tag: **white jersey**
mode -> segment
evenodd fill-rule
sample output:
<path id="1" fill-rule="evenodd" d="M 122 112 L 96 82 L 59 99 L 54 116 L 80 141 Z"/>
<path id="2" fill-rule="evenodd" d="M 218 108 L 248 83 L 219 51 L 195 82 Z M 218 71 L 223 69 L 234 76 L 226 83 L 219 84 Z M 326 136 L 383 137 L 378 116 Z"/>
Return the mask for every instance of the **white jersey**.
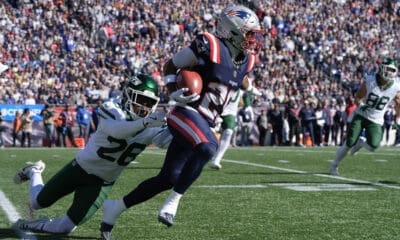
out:
<path id="1" fill-rule="evenodd" d="M 238 109 L 239 103 L 244 91 L 239 89 L 236 93 L 236 95 L 231 96 L 231 97 L 228 102 L 228 103 L 221 114 L 221 116 L 233 115 L 236 116 L 238 112 Z"/>
<path id="2" fill-rule="evenodd" d="M 118 104 L 110 101 L 103 104 L 99 109 L 99 123 L 97 131 L 91 136 L 85 148 L 79 151 L 76 155 L 76 161 L 87 173 L 95 175 L 110 183 L 115 181 L 121 173 L 123 169 L 141 153 L 148 145 L 153 143 L 158 146 L 163 147 L 155 140 L 161 135 L 163 141 L 167 141 L 170 135 L 168 129 L 164 127 L 144 128 L 142 118 L 133 121 L 128 119 L 126 114 Z"/>
<path id="3" fill-rule="evenodd" d="M 392 84 L 383 89 L 380 88 L 377 83 L 376 74 L 369 74 L 365 76 L 365 82 L 367 90 L 367 93 L 364 99 L 364 104 L 359 106 L 355 111 L 355 113 L 360 115 L 371 121 L 380 125 L 383 125 L 384 121 L 384 114 L 388 107 L 390 103 L 396 96 L 399 91 L 400 93 L 400 82 L 398 78 L 395 79 Z"/>

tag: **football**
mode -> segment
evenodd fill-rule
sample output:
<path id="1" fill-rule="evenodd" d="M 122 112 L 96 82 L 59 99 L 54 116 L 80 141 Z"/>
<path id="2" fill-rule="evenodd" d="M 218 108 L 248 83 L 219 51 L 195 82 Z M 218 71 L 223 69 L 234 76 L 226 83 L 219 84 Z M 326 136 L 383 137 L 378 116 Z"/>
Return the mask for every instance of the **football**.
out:
<path id="1" fill-rule="evenodd" d="M 178 73 L 177 78 L 177 87 L 180 88 L 187 88 L 190 90 L 184 94 L 186 95 L 191 95 L 195 93 L 200 94 L 202 90 L 203 84 L 201 76 L 196 72 L 187 69 L 183 69 Z"/>

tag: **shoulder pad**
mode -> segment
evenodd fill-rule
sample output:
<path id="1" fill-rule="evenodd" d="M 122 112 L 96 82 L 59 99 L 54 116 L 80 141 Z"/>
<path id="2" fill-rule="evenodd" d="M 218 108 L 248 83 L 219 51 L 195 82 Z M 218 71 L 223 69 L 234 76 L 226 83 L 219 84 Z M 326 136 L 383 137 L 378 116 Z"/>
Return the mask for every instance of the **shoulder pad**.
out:
<path id="1" fill-rule="evenodd" d="M 197 35 L 197 37 L 195 39 L 194 44 L 198 53 L 209 53 L 210 51 L 210 43 L 206 36 L 203 34 L 199 34 L 201 35 Z"/>
<path id="2" fill-rule="evenodd" d="M 112 119 L 116 120 L 121 118 L 122 114 L 123 116 L 124 114 L 120 106 L 116 103 L 111 101 L 107 101 L 100 106 L 98 113 L 99 117 L 105 119 Z"/>

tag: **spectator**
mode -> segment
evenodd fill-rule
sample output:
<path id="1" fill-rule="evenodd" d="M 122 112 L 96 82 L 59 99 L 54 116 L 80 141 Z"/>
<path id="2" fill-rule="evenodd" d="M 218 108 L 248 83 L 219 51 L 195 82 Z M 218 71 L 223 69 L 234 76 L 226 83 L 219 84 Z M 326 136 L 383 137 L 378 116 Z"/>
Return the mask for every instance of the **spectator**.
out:
<path id="1" fill-rule="evenodd" d="M 278 104 L 273 104 L 271 105 L 271 109 L 269 109 L 267 114 L 268 118 L 268 123 L 271 124 L 272 128 L 272 136 L 271 141 L 273 146 L 276 146 L 283 145 L 283 131 L 282 133 L 283 127 L 283 123 L 284 117 L 282 112 L 279 108 Z"/>
<path id="2" fill-rule="evenodd" d="M 266 135 L 268 128 L 268 119 L 266 111 L 263 109 L 262 109 L 260 114 L 257 118 L 256 122 L 259 132 L 259 145 L 261 146 L 265 146 L 265 141 Z"/>
<path id="3" fill-rule="evenodd" d="M 101 106 L 103 102 L 101 99 L 96 102 L 96 106 L 93 108 L 91 116 L 90 127 L 89 136 L 97 130 L 98 122 L 99 124 L 99 117 L 98 113 Z"/>
<path id="4" fill-rule="evenodd" d="M 67 136 L 70 143 L 73 147 L 78 147 L 76 143 L 75 144 L 74 135 L 72 129 L 73 123 L 74 125 L 74 120 L 72 115 L 73 114 L 69 112 L 69 107 L 70 106 L 66 105 L 63 112 L 60 113 L 58 118 L 60 121 L 60 125 L 59 125 L 57 130 L 59 133 L 58 138 L 59 136 L 58 142 L 60 142 L 60 146 L 67 147 Z"/>
<path id="5" fill-rule="evenodd" d="M 43 119 L 43 124 L 46 136 L 45 139 L 45 143 L 46 143 L 48 147 L 52 147 L 53 142 L 54 144 L 54 140 L 55 124 L 54 113 L 50 105 L 49 104 L 45 104 L 45 106 L 41 113 L 41 115 Z"/>
<path id="6" fill-rule="evenodd" d="M 306 145 L 306 137 L 308 136 L 311 138 L 312 144 L 315 144 L 314 125 L 315 117 L 315 113 L 314 109 L 311 105 L 311 104 L 308 100 L 304 100 L 304 105 L 301 109 L 299 115 L 302 130 L 303 138 L 303 145 Z"/>
<path id="7" fill-rule="evenodd" d="M 292 146 L 293 144 L 293 137 L 295 137 L 295 141 L 294 145 L 297 146 L 303 146 L 303 144 L 300 140 L 301 126 L 299 115 L 300 111 L 300 108 L 298 104 L 295 99 L 292 99 L 286 108 L 286 117 L 288 122 L 289 128 L 289 141 Z"/>
<path id="8" fill-rule="evenodd" d="M 21 128 L 22 132 L 21 143 L 21 147 L 25 147 L 25 143 L 27 139 L 27 146 L 30 147 L 31 147 L 31 136 L 33 128 L 33 117 L 30 112 L 30 110 L 29 108 L 25 108 L 23 111 L 21 118 Z"/>
<path id="9" fill-rule="evenodd" d="M 79 127 L 79 137 L 84 139 L 85 143 L 86 142 L 88 141 L 90 126 L 91 126 L 91 113 L 88 107 L 86 102 L 83 102 L 81 106 L 78 106 L 76 115 L 76 119 Z"/>
<path id="10" fill-rule="evenodd" d="M 323 102 L 319 102 L 315 110 L 316 123 L 315 126 L 315 137 L 316 143 L 314 143 L 318 146 L 324 146 L 324 127 L 326 122 L 327 114 L 323 106 Z"/>
<path id="11" fill-rule="evenodd" d="M 1 49 L 0 59 L 3 64 L 9 66 L 1 76 L 0 83 L 7 94 L 3 101 L 12 104 L 32 103 L 69 104 L 79 104 L 82 100 L 75 95 L 83 95 L 89 103 L 94 103 L 99 96 L 113 96 L 116 90 L 111 88 L 126 80 L 127 76 L 121 73 L 121 69 L 157 76 L 159 70 L 172 53 L 187 45 L 189 39 L 206 30 L 212 31 L 215 27 L 216 14 L 233 2 L 224 0 L 208 6 L 204 5 L 202 1 L 196 1 L 192 4 L 186 4 L 181 0 L 170 2 L 171 8 L 165 8 L 163 1 L 123 1 L 123 12 L 111 1 L 107 0 L 103 2 L 110 9 L 103 12 L 99 1 L 81 1 L 78 8 L 68 6 L 70 1 L 48 1 L 47 5 L 38 1 L 31 1 L 27 4 L 17 4 L 14 9 L 6 2 L 0 6 L 2 17 L 0 21 Z M 305 95 L 312 96 L 319 101 L 350 97 L 359 87 L 364 74 L 376 70 L 376 61 L 382 53 L 391 53 L 395 59 L 400 59 L 398 31 L 399 27 L 398 14 L 400 10 L 398 1 L 387 1 L 390 6 L 386 8 L 368 1 L 360 1 L 356 4 L 360 11 L 354 11 L 354 2 L 345 0 L 340 6 L 334 1 L 305 1 L 303 5 L 291 0 L 283 0 L 277 4 L 267 5 L 270 1 L 241 1 L 251 5 L 269 32 L 254 70 L 255 83 L 264 93 L 260 103 L 261 107 L 277 96 L 271 89 L 280 89 L 279 99 L 293 97 L 298 101 L 306 101 Z M 161 103 L 167 100 L 161 76 L 159 79 L 163 97 Z M 36 14 L 32 21 L 26 21 L 26 17 L 31 19 L 32 9 L 38 12 L 53 14 Z M 138 15 L 138 9 L 144 9 L 144 4 L 147 10 Z M 181 9 L 172 14 L 171 9 Z M 327 135 L 332 144 L 332 134 Z M 383 46 L 381 42 L 392 42 Z M 377 42 L 377 32 L 381 37 Z M 188 12 L 193 14 L 181 15 Z"/>
<path id="12" fill-rule="evenodd" d="M 17 112 L 16 110 L 15 115 L 13 122 L 13 132 L 12 136 L 13 138 L 13 142 L 12 146 L 15 147 L 16 147 L 16 140 L 18 139 L 18 135 L 21 129 L 22 122 L 21 115 L 21 114 L 18 110 Z"/>
<path id="13" fill-rule="evenodd" d="M 333 118 L 334 124 L 334 131 L 333 129 L 334 135 L 333 133 L 334 139 L 335 146 L 342 145 L 344 138 L 345 134 L 346 118 L 345 106 L 343 104 L 338 104 L 337 106 L 336 104 L 336 109 L 335 114 Z"/>

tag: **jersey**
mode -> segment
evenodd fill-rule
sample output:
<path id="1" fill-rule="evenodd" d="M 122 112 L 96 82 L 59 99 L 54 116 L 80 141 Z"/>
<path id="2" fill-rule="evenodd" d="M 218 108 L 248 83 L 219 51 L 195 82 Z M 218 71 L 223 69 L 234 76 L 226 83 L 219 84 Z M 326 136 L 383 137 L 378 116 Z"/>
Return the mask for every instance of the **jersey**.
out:
<path id="1" fill-rule="evenodd" d="M 194 107 L 200 114 L 202 114 L 209 123 L 211 127 L 214 127 L 218 117 L 222 114 L 227 114 L 228 109 L 236 104 L 235 102 L 240 100 L 240 88 L 245 77 L 253 68 L 255 61 L 255 56 L 251 54 L 246 55 L 241 62 L 234 62 L 230 54 L 229 50 L 220 39 L 209 33 L 205 33 L 200 35 L 191 43 L 190 47 L 199 61 L 199 65 L 194 66 L 194 70 L 200 74 L 203 80 L 203 88 L 200 99 Z"/>
<path id="2" fill-rule="evenodd" d="M 107 182 L 114 182 L 118 177 L 126 166 L 132 161 L 151 143 L 158 145 L 154 140 L 160 135 L 164 135 L 168 129 L 164 127 L 144 128 L 142 119 L 132 120 L 127 115 L 121 108 L 119 104 L 111 101 L 104 103 L 99 109 L 98 115 L 99 117 L 99 123 L 97 131 L 90 138 L 85 148 L 79 151 L 76 155 L 76 161 L 87 173 L 95 175 Z"/>
<path id="3" fill-rule="evenodd" d="M 367 92 L 364 102 L 364 104 L 359 106 L 355 111 L 355 113 L 360 115 L 369 120 L 379 125 L 383 125 L 384 121 L 384 115 L 390 103 L 396 96 L 399 91 L 400 93 L 400 82 L 398 78 L 397 78 L 388 86 L 384 89 L 380 88 L 377 83 L 376 74 L 367 74 L 365 77 L 365 81 Z"/>

